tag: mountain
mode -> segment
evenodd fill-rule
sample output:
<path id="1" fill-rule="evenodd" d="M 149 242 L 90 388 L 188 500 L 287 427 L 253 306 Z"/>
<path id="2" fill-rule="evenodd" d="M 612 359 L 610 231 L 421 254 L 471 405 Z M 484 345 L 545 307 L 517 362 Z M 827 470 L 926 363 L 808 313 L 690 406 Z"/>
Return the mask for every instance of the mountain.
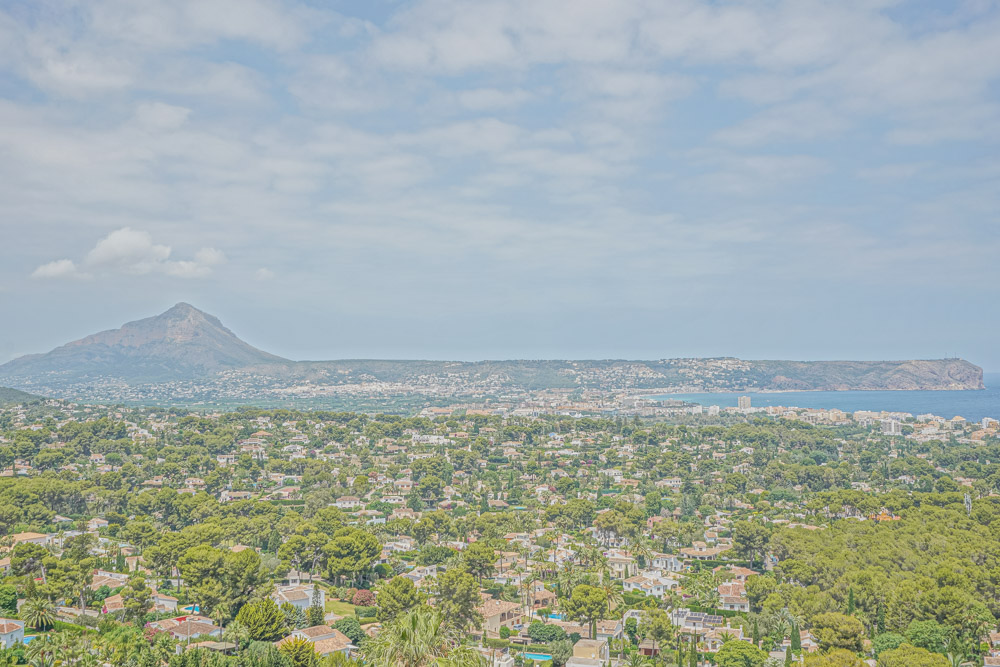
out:
<path id="1" fill-rule="evenodd" d="M 435 396 L 440 397 L 496 396 L 543 390 L 593 390 L 618 393 L 815 390 L 964 390 L 984 388 L 982 369 L 962 359 L 883 361 L 754 361 L 731 358 L 692 358 L 643 361 L 617 360 L 520 360 L 463 362 L 447 361 L 387 360 L 290 361 L 249 346 L 212 316 L 182 302 L 162 314 L 83 338 L 46 353 L 22 357 L 0 366 L 0 384 L 53 396 L 86 400 L 172 403 L 236 400 L 246 403 L 293 397 Z"/>
<path id="2" fill-rule="evenodd" d="M 0 406 L 14 405 L 23 403 L 27 403 L 42 400 L 42 397 L 15 389 L 4 387 L 0 387 Z"/>
<path id="3" fill-rule="evenodd" d="M 264 364 L 287 363 L 285 359 L 264 352 L 242 341 L 216 318 L 186 303 L 179 303 L 160 315 L 127 323 L 120 328 L 97 333 L 59 347 L 47 353 L 23 356 L 0 366 L 0 376 L 16 386 L 33 385 L 60 385 L 100 378 L 109 378 L 130 383 L 145 383 L 187 379 L 212 375 L 220 371 Z"/>

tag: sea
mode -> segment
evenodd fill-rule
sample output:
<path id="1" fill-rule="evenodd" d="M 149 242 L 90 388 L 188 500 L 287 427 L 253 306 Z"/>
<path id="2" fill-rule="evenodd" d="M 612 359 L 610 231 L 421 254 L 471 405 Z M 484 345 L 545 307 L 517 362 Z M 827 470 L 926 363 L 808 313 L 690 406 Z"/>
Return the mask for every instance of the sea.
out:
<path id="1" fill-rule="evenodd" d="M 1000 419 L 1000 373 L 985 373 L 984 379 L 985 390 L 957 391 L 825 391 L 785 392 L 699 393 L 659 395 L 647 397 L 656 400 L 678 400 L 705 406 L 736 407 L 738 396 L 751 396 L 751 407 L 779 406 L 817 409 L 838 409 L 848 412 L 861 410 L 911 413 L 915 416 L 929 413 L 949 419 L 958 415 L 969 421 L 980 421 L 985 417 Z"/>

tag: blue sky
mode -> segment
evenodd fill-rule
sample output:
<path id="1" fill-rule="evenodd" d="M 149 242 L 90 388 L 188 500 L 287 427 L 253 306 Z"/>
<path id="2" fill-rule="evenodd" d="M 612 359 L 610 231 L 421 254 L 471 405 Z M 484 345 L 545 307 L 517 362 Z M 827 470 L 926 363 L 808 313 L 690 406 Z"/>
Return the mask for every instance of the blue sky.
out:
<path id="1" fill-rule="evenodd" d="M 544 0 L 285 2 L 277 0 L 7 1 L 0 10 L 0 360 L 39 350 L 188 301 L 218 316 L 249 342 L 291 358 L 643 358 L 732 355 L 747 358 L 936 358 L 954 354 L 1000 371 L 996 332 L 1000 323 L 1000 3 L 987 0 L 963 2 L 743 2 Z"/>

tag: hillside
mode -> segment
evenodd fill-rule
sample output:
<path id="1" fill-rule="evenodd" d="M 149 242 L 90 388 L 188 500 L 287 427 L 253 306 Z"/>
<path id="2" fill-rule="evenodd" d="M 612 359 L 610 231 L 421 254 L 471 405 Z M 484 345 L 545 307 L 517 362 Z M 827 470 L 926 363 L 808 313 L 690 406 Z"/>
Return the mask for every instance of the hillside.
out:
<path id="1" fill-rule="evenodd" d="M 589 389 L 610 392 L 646 391 L 917 390 L 982 390 L 982 369 L 962 359 L 881 361 L 820 361 L 744 360 L 733 358 L 690 358 L 649 360 L 509 360 L 468 362 L 405 360 L 290 361 L 260 350 L 242 341 L 215 317 L 182 302 L 162 314 L 137 321 L 63 345 L 47 353 L 22 357 L 0 366 L 0 383 L 48 395 L 98 400 L 211 400 L 224 395 L 250 401 L 265 395 L 321 396 L 349 392 L 365 395 L 370 389 L 393 394 L 420 393 L 432 396 L 494 395 L 555 389 Z"/>
<path id="2" fill-rule="evenodd" d="M 19 390 L 6 387 L 0 387 L 0 406 L 12 405 L 36 401 L 42 399 L 42 397 Z"/>
<path id="3" fill-rule="evenodd" d="M 127 382 L 153 382 L 204 377 L 223 370 L 270 363 L 286 363 L 284 359 L 257 349 L 242 341 L 216 318 L 185 303 L 179 303 L 160 315 L 128 323 L 117 329 L 100 332 L 69 343 L 44 354 L 27 355 L 0 366 L 0 376 L 16 386 L 22 386 L 26 383 L 41 386 L 58 386 L 91 379 L 108 377 Z"/>

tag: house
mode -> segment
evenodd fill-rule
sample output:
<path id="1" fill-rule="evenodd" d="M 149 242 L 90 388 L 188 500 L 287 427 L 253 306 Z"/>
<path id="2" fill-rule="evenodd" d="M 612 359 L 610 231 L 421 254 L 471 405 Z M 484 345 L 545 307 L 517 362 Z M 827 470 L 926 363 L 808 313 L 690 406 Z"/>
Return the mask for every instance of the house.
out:
<path id="1" fill-rule="evenodd" d="M 651 560 L 652 569 L 662 570 L 670 572 L 681 572 L 684 568 L 683 562 L 675 555 L 671 554 L 655 553 Z"/>
<path id="2" fill-rule="evenodd" d="M 599 640 L 621 639 L 624 634 L 624 627 L 622 619 L 612 619 L 610 620 L 599 620 L 596 624 L 596 638 Z"/>
<path id="3" fill-rule="evenodd" d="M 521 621 L 522 611 L 519 603 L 487 598 L 477 610 L 484 619 L 483 625 L 487 636 L 498 637 L 501 625 L 510 628 Z"/>
<path id="4" fill-rule="evenodd" d="M 184 641 L 200 636 L 220 637 L 222 633 L 222 628 L 217 626 L 207 617 L 196 615 L 191 615 L 155 621 L 148 626 L 168 633 L 176 639 Z"/>
<path id="5" fill-rule="evenodd" d="M 674 626 L 679 626 L 682 632 L 696 633 L 700 630 L 707 630 L 722 627 L 724 620 L 722 616 L 714 615 L 710 615 L 700 612 L 693 612 L 684 608 L 676 608 L 671 613 L 671 621 Z"/>
<path id="6" fill-rule="evenodd" d="M 219 501 L 224 503 L 231 502 L 243 500 L 249 500 L 253 498 L 253 493 L 246 491 L 237 491 L 223 490 L 220 494 Z"/>
<path id="7" fill-rule="evenodd" d="M 714 560 L 721 554 L 726 551 L 730 550 L 731 546 L 725 545 L 710 547 L 704 542 L 696 541 L 691 548 L 683 548 L 679 550 L 681 554 L 687 557 L 702 560 Z"/>
<path id="8" fill-rule="evenodd" d="M 290 635 L 275 643 L 279 648 L 284 644 L 295 639 L 303 639 L 312 643 L 316 653 L 323 657 L 339 653 L 346 657 L 350 657 L 352 650 L 356 649 L 348 637 L 341 632 L 326 625 L 321 625 L 292 631 Z"/>
<path id="9" fill-rule="evenodd" d="M 48 536 L 44 534 L 32 532 L 21 532 L 13 535 L 13 546 L 26 543 L 42 545 L 46 545 L 49 540 Z"/>
<path id="10" fill-rule="evenodd" d="M 325 591 L 312 585 L 299 585 L 295 586 L 280 586 L 269 596 L 280 606 L 287 602 L 296 608 L 305 611 L 313 605 L 313 599 L 314 595 L 318 596 L 317 602 L 320 607 L 325 607 Z"/>
<path id="11" fill-rule="evenodd" d="M 353 509 L 362 507 L 363 505 L 362 501 L 357 497 L 353 496 L 340 496 L 335 502 L 335 506 L 341 509 Z"/>
<path id="12" fill-rule="evenodd" d="M 566 667 L 599 667 L 608 663 L 610 659 L 610 654 L 608 641 L 599 639 L 582 639 L 573 646 L 573 657 L 566 663 Z"/>
<path id="13" fill-rule="evenodd" d="M 548 590 L 541 581 L 535 580 L 530 584 L 528 597 L 530 606 L 535 610 L 546 607 L 551 607 L 555 605 L 557 600 L 557 595 L 553 592 Z"/>
<path id="14" fill-rule="evenodd" d="M 437 565 L 430 565 L 426 566 L 418 566 L 401 576 L 411 580 L 417 587 L 428 585 L 433 577 L 436 576 L 438 567 Z"/>
<path id="15" fill-rule="evenodd" d="M 634 576 L 638 573 L 638 567 L 636 559 L 624 552 L 616 551 L 612 551 L 608 553 L 608 566 L 613 578 L 619 579 L 623 579 Z"/>
<path id="16" fill-rule="evenodd" d="M 23 643 L 25 622 L 20 620 L 4 618 L 0 618 L 0 647 L 6 649 L 11 648 L 18 643 Z"/>
<path id="17" fill-rule="evenodd" d="M 653 657 L 659 654 L 660 650 L 655 641 L 648 638 L 639 643 L 639 652 L 641 656 Z"/>
<path id="18" fill-rule="evenodd" d="M 155 611 L 176 611 L 178 603 L 178 599 L 174 597 L 161 593 L 154 589 L 152 592 L 152 598 Z"/>
<path id="19" fill-rule="evenodd" d="M 677 580 L 669 576 L 664 576 L 660 571 L 645 571 L 637 575 L 624 580 L 624 590 L 627 592 L 638 592 L 661 599 L 665 594 L 679 585 Z"/>

